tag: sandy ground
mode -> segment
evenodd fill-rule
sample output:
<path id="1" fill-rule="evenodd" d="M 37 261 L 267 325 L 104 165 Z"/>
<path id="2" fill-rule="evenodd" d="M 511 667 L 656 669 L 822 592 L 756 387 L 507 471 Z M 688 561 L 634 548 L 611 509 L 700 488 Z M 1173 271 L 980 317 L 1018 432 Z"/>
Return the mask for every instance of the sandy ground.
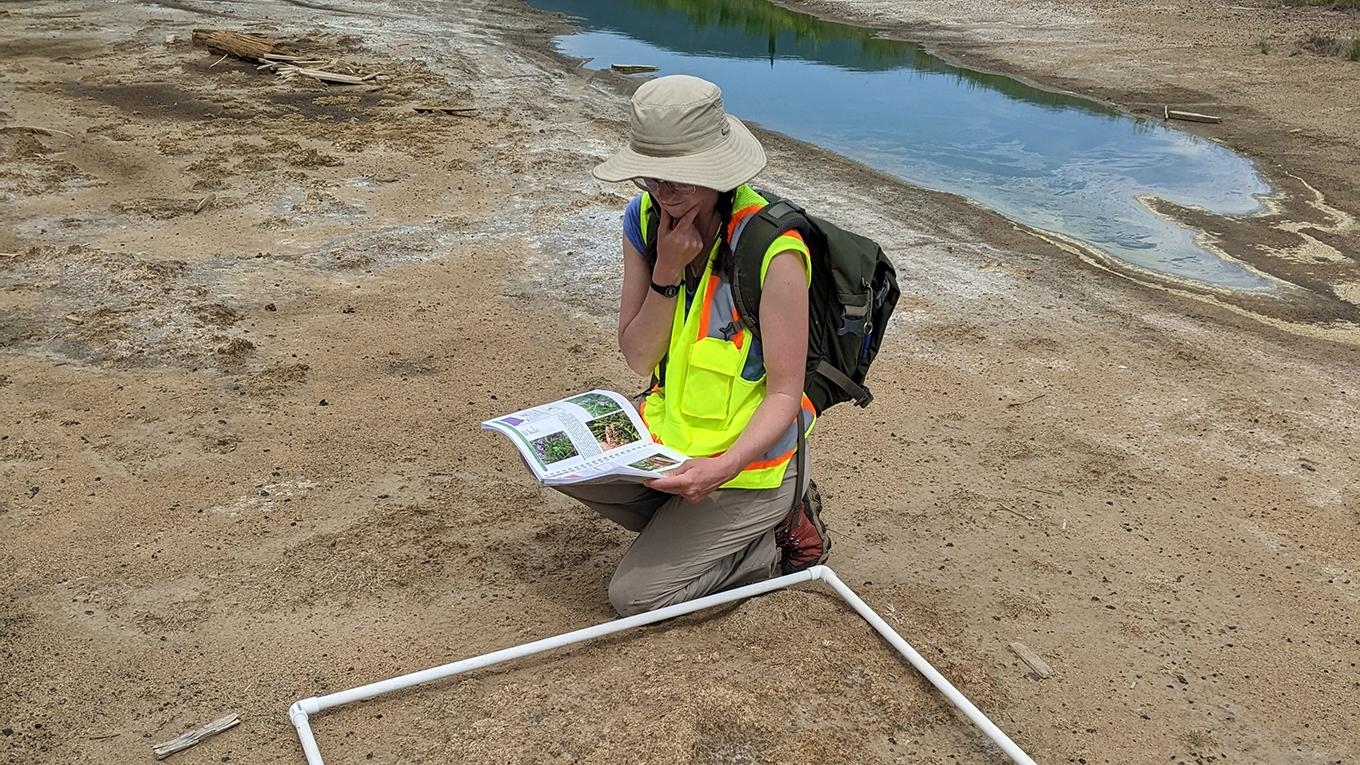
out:
<path id="1" fill-rule="evenodd" d="M 0 662 L 0 748 L 7 763 L 151 762 L 150 745 L 234 710 L 243 724 L 172 759 L 178 763 L 303 761 L 284 710 L 292 701 L 610 619 L 603 588 L 628 536 L 531 482 L 502 438 L 477 431 L 481 419 L 592 387 L 637 388 L 612 346 L 618 212 L 627 190 L 596 184 L 587 171 L 619 141 L 629 80 L 582 70 L 545 51 L 562 22 L 513 6 L 474 2 L 371 4 L 158 2 L 130 6 L 82 1 L 0 5 L 0 254 Z M 836 542 L 834 568 L 1040 763 L 1346 763 L 1360 760 L 1357 529 L 1360 524 L 1360 354 L 1343 325 L 1271 322 L 1199 297 L 1124 280 L 958 199 L 914 189 L 789 140 L 765 134 L 772 161 L 765 183 L 818 204 L 891 250 L 909 291 L 878 366 L 874 408 L 836 411 L 819 425 L 814 452 Z M 1004 759 L 844 607 L 810 587 L 327 714 L 314 721 L 327 762 L 604 763 L 997 763 Z M 1343 112 L 1360 84 L 1360 65 L 1254 51 L 1258 37 L 1287 40 L 1316 18 L 1354 27 L 1356 17 L 1166 1 L 1144 16 L 1098 0 L 1077 7 L 976 2 L 818 6 L 935 38 L 943 50 L 1142 109 L 1175 92 L 1214 93 L 1226 141 L 1318 190 L 1329 208 L 1356 214 L 1357 163 Z M 283 82 L 185 43 L 196 25 L 269 32 L 356 70 L 388 73 L 380 90 L 330 89 Z M 1037 680 L 1006 646 L 1020 640 L 1044 657 L 1056 675 Z M 414 102 L 472 104 L 473 117 L 416 115 Z M 1316 280 L 1343 285 L 1353 261 L 1316 263 Z M 1322 234 L 1309 234 L 1355 254 L 1353 233 Z M 1249 64 L 1257 86 L 1220 87 Z"/>

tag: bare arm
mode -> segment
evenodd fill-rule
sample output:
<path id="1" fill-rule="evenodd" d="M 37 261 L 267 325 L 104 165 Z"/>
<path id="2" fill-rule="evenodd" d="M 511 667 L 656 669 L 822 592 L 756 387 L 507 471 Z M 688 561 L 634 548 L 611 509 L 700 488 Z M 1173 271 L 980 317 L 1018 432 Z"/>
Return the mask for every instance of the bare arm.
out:
<path id="1" fill-rule="evenodd" d="M 619 347 L 629 367 L 640 376 L 649 376 L 668 349 L 676 302 L 680 297 L 667 298 L 650 289 L 649 283 L 654 279 L 660 284 L 675 284 L 680 282 L 680 274 L 670 275 L 656 273 L 649 268 L 644 258 L 624 236 L 623 240 L 624 262 L 624 275 L 619 314 L 618 337 Z"/>
<path id="2" fill-rule="evenodd" d="M 690 501 L 697 501 L 731 479 L 772 445 L 784 434 L 801 407 L 808 340 L 808 290 L 802 254 L 789 250 L 776 256 L 770 262 L 763 285 L 759 312 L 766 373 L 766 396 L 733 446 L 719 457 L 690 460 L 664 477 L 646 482 L 649 487 L 683 496 Z"/>
<path id="3" fill-rule="evenodd" d="M 650 289 L 650 281 L 663 285 L 677 285 L 682 279 L 686 265 L 696 258 L 703 249 L 704 241 L 694 224 L 697 208 L 677 219 L 669 216 L 659 205 L 654 211 L 659 217 L 656 264 L 650 268 L 643 257 L 624 236 L 623 241 L 625 270 L 619 317 L 619 346 L 630 368 L 641 376 L 648 376 L 667 351 L 678 296 L 668 298 Z"/>

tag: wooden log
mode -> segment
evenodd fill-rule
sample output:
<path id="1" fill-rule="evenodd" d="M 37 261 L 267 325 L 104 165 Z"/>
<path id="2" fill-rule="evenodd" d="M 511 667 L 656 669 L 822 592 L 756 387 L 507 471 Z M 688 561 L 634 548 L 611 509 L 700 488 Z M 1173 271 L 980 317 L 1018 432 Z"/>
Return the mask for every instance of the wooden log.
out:
<path id="1" fill-rule="evenodd" d="M 1009 644 L 1010 649 L 1023 661 L 1030 667 L 1039 678 L 1046 678 L 1051 677 L 1054 673 L 1050 666 L 1032 650 L 1022 643 L 1017 641 Z"/>
<path id="2" fill-rule="evenodd" d="M 210 737 L 236 726 L 240 721 L 240 714 L 233 713 L 205 725 L 197 729 L 189 731 L 169 741 L 153 746 L 153 754 L 157 760 L 163 759 L 174 753 L 193 746 Z"/>
<path id="3" fill-rule="evenodd" d="M 626 74 L 632 74 L 658 71 L 659 67 L 650 65 L 612 64 L 610 68 L 616 72 Z"/>
<path id="4" fill-rule="evenodd" d="M 1208 115 L 1191 112 L 1174 110 L 1164 107 L 1164 119 L 1168 120 L 1173 119 L 1206 123 L 1222 123 L 1222 118 L 1218 116 Z"/>
<path id="5" fill-rule="evenodd" d="M 233 56 L 253 62 L 271 55 L 289 55 L 293 53 L 283 42 L 262 36 L 221 30 L 197 29 L 192 31 L 192 45 L 199 47 L 204 47 L 211 51 Z"/>

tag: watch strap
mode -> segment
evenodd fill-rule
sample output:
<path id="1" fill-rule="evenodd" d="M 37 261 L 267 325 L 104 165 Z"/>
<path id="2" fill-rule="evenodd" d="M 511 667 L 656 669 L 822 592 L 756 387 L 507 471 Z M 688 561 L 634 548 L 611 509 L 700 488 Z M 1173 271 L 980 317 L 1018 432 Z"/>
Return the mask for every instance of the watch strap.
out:
<path id="1" fill-rule="evenodd" d="M 660 285 L 653 281 L 650 284 L 651 289 L 661 295 L 668 298 L 672 298 L 678 295 L 683 284 L 683 282 L 673 285 Z"/>

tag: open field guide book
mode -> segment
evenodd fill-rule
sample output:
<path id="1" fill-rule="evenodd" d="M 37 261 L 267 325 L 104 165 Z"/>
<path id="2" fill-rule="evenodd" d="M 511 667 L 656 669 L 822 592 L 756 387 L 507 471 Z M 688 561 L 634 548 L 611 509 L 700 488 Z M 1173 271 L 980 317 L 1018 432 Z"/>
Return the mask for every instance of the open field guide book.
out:
<path id="1" fill-rule="evenodd" d="M 511 439 L 538 480 L 545 485 L 616 482 L 639 482 L 659 477 L 688 459 L 684 454 L 654 442 L 640 416 L 625 397 L 611 391 L 595 390 L 482 422 L 482 428 L 503 433 Z"/>

